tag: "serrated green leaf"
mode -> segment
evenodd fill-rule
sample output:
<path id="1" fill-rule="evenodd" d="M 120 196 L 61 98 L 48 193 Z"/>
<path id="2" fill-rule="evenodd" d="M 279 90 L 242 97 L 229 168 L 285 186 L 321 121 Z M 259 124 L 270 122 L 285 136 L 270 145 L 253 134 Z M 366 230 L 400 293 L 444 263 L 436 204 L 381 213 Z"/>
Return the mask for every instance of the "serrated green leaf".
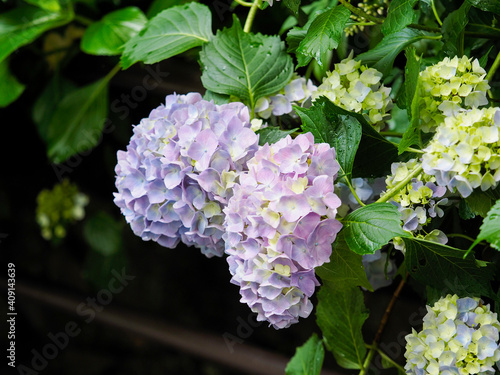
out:
<path id="1" fill-rule="evenodd" d="M 429 34 L 422 31 L 408 28 L 386 36 L 372 49 L 357 56 L 355 60 L 360 60 L 364 64 L 369 65 L 383 73 L 384 75 L 388 75 L 392 68 L 394 61 L 398 54 L 408 46 L 417 41 L 429 37 Z"/>
<path id="2" fill-rule="evenodd" d="M 468 220 L 474 218 L 475 218 L 476 214 L 473 212 L 465 199 L 461 199 L 459 205 L 459 212 L 460 218 L 464 220 Z"/>
<path id="3" fill-rule="evenodd" d="M 442 31 L 444 45 L 443 46 L 443 51 L 447 56 L 451 58 L 455 56 L 463 56 L 464 52 L 464 34 L 465 28 L 468 23 L 468 13 L 471 7 L 470 3 L 464 2 L 460 8 L 452 12 L 445 18 L 441 29 Z"/>
<path id="4" fill-rule="evenodd" d="M 458 249 L 437 243 L 411 238 L 403 238 L 406 247 L 405 260 L 407 270 L 414 279 L 419 282 L 433 287 L 441 291 L 441 294 L 449 293 L 456 294 L 460 296 L 491 296 L 493 292 L 489 283 L 494 278 L 494 269 L 492 264 L 488 264 L 484 262 L 478 263 L 471 254 L 464 260 L 465 250 Z"/>
<path id="5" fill-rule="evenodd" d="M 289 9 L 296 15 L 298 15 L 299 11 L 300 3 L 301 5 L 301 0 L 283 0 L 283 4 Z"/>
<path id="6" fill-rule="evenodd" d="M 207 100 L 208 101 L 212 100 L 216 105 L 226 104 L 230 102 L 230 96 L 216 93 L 209 90 L 206 90 L 205 95 L 204 93 L 203 99 Z"/>
<path id="7" fill-rule="evenodd" d="M 486 193 L 476 189 L 468 196 L 465 200 L 471 211 L 474 215 L 480 215 L 478 216 L 486 217 L 494 202 Z"/>
<path id="8" fill-rule="evenodd" d="M 500 1 L 498 0 L 466 0 L 468 3 L 477 8 L 487 12 L 492 12 L 498 14 L 500 14 Z"/>
<path id="9" fill-rule="evenodd" d="M 99 141 L 107 114 L 108 106 L 108 80 L 104 78 L 95 83 L 82 87 L 68 94 L 57 106 L 48 126 L 47 146 L 48 148 L 47 153 L 52 162 L 61 163 L 70 157 L 76 154 L 87 150 L 95 146 Z"/>
<path id="10" fill-rule="evenodd" d="M 2 62 L 6 57 L 19 48 L 30 43 L 47 30 L 64 25 L 72 20 L 73 16 L 72 12 L 54 12 L 29 5 L 21 5 L 21 6 L 0 15 L 0 62 Z"/>
<path id="11" fill-rule="evenodd" d="M 295 354 L 286 367 L 285 371 L 286 375 L 320 375 L 324 358 L 324 350 L 322 340 L 314 333 L 307 341 L 305 344 L 297 348 Z"/>
<path id="12" fill-rule="evenodd" d="M 217 93 L 235 96 L 248 103 L 252 111 L 258 98 L 276 93 L 285 86 L 291 78 L 293 73 L 293 63 L 291 57 L 285 52 L 283 43 L 278 36 L 265 36 L 261 34 L 244 33 L 238 19 L 234 17 L 233 26 L 217 32 L 216 36 L 212 38 L 210 42 L 204 45 L 200 54 L 200 59 L 203 69 L 201 80 L 205 88 Z"/>
<path id="13" fill-rule="evenodd" d="M 417 15 L 413 8 L 417 1 L 418 0 L 394 0 L 390 2 L 389 7 L 387 12 L 387 16 L 382 25 L 382 31 L 384 35 L 388 35 L 400 31 L 410 24 L 414 21 Z"/>
<path id="14" fill-rule="evenodd" d="M 405 237 L 409 235 L 403 231 L 401 221 L 401 215 L 396 206 L 389 203 L 374 203 L 369 205 L 359 208 L 349 214 L 342 220 L 344 236 L 351 251 L 361 255 L 368 254 L 372 254 L 395 237 Z"/>
<path id="15" fill-rule="evenodd" d="M 118 252 L 122 245 L 122 237 L 121 233 L 122 227 L 120 223 L 115 220 L 108 214 L 104 212 L 101 212 L 87 220 L 86 219 L 83 231 L 84 238 L 93 250 L 105 256 L 109 256 Z"/>
<path id="16" fill-rule="evenodd" d="M 373 289 L 367 278 L 365 270 L 362 261 L 362 256 L 351 251 L 346 243 L 343 230 L 337 236 L 333 245 L 332 254 L 330 258 L 330 262 L 323 265 L 315 269 L 316 274 L 320 277 L 323 282 L 327 282 L 333 284 L 341 285 L 347 288 L 350 287 L 361 286 L 373 292 Z"/>
<path id="17" fill-rule="evenodd" d="M 92 24 L 86 29 L 81 41 L 81 48 L 83 52 L 95 55 L 119 55 L 122 51 L 125 43 L 140 32 L 146 24 L 147 19 L 141 10 L 136 7 L 128 7 L 107 14 L 99 21 Z"/>
<path id="18" fill-rule="evenodd" d="M 316 321 L 322 332 L 324 340 L 328 349 L 333 353 L 338 364 L 343 367 L 349 369 L 361 369 L 366 353 L 366 349 L 362 333 L 362 327 L 364 322 L 368 316 L 368 312 L 365 307 L 363 298 L 363 294 L 359 288 L 350 288 L 334 289 L 325 284 L 320 289 L 318 296 L 318 303 L 316 313 Z"/>
<path id="19" fill-rule="evenodd" d="M 306 35 L 299 45 L 296 51 L 298 55 L 302 55 L 305 59 L 310 58 L 314 58 L 320 64 L 326 59 L 323 57 L 333 49 L 337 48 L 340 42 L 345 25 L 350 16 L 350 11 L 341 4 L 335 7 L 327 10 L 316 16 L 308 29 Z M 304 61 L 300 62 L 298 66 L 305 66 Z"/>
<path id="20" fill-rule="evenodd" d="M 486 215 L 480 228 L 480 232 L 475 242 L 472 244 L 471 249 L 476 245 L 483 240 L 485 240 L 490 243 L 493 248 L 500 250 L 500 201 L 499 199 Z"/>
<path id="21" fill-rule="evenodd" d="M 150 19 L 152 18 L 164 10 L 177 5 L 181 5 L 197 0 L 154 0 L 149 7 L 146 13 L 147 18 Z"/>
<path id="22" fill-rule="evenodd" d="M 289 130 L 282 130 L 278 127 L 269 126 L 256 132 L 259 136 L 259 145 L 262 146 L 266 144 L 266 143 L 271 144 L 275 143 L 286 136 L 295 132 L 299 129 L 297 128 Z"/>
<path id="23" fill-rule="evenodd" d="M 147 64 L 152 64 L 164 60 L 193 48 L 207 43 L 212 36 L 212 18 L 210 10 L 207 6 L 196 3 L 190 3 L 185 5 L 181 5 L 169 8 L 161 12 L 149 21 L 141 32 L 128 41 L 125 45 L 121 59 L 121 63 L 124 69 L 129 67 L 138 61 L 142 61 Z"/>
<path id="24" fill-rule="evenodd" d="M 54 76 L 45 87 L 33 106 L 33 112 L 32 117 L 37 126 L 37 128 L 41 138 L 46 142 L 48 141 L 48 131 L 51 119 L 52 118 L 57 107 L 64 97 L 76 89 L 75 85 L 69 81 L 64 79 L 61 75 L 55 74 Z"/>
<path id="25" fill-rule="evenodd" d="M 407 63 L 405 67 L 405 95 L 406 105 L 410 126 L 405 132 L 398 146 L 398 153 L 401 154 L 409 149 L 409 147 L 416 145 L 422 148 L 422 143 L 421 134 L 419 129 L 420 121 L 419 105 L 420 93 L 420 85 L 419 80 L 420 68 L 421 60 L 416 55 L 414 47 L 409 47 L 406 52 Z"/>
<path id="26" fill-rule="evenodd" d="M 324 142 L 335 148 L 337 160 L 339 162 L 341 169 L 338 176 L 339 179 L 345 178 L 350 179 L 357 150 L 361 139 L 362 127 L 358 119 L 347 112 L 342 110 L 326 98 L 322 97 L 315 101 L 312 107 L 308 109 L 295 106 L 295 110 L 302 120 L 302 129 L 306 132 L 311 132 L 314 136 L 316 142 Z"/>
<path id="27" fill-rule="evenodd" d="M 21 95 L 25 88 L 25 85 L 19 82 L 16 77 L 12 75 L 9 69 L 9 64 L 7 60 L 3 60 L 5 61 L 0 62 L 0 108 L 6 107 L 11 103 L 15 101 Z"/>
<path id="28" fill-rule="evenodd" d="M 26 2 L 36 6 L 43 9 L 53 12 L 59 12 L 61 9 L 61 5 L 59 1 L 57 0 L 23 0 Z"/>

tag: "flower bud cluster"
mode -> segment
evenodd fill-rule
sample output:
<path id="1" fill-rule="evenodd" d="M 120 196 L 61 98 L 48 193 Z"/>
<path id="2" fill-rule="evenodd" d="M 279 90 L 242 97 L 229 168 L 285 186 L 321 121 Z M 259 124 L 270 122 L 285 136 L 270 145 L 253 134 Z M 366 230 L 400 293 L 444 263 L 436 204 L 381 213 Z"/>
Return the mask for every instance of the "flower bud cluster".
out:
<path id="1" fill-rule="evenodd" d="M 258 99 L 255 106 L 255 111 L 256 115 L 264 119 L 269 119 L 271 115 L 280 116 L 291 113 L 293 111 L 292 104 L 302 105 L 307 100 L 317 88 L 310 79 L 308 80 L 302 77 L 295 77 L 279 92 L 273 95 Z"/>
<path id="2" fill-rule="evenodd" d="M 427 313 L 423 319 L 423 329 L 419 333 L 413 329 L 411 334 L 406 336 L 406 349 L 405 356 L 407 360 L 405 367 L 406 373 L 422 375 L 455 374 L 459 375 L 480 374 L 495 374 L 494 366 L 496 361 L 500 360 L 499 335 L 500 323 L 497 318 L 497 314 L 490 311 L 490 306 L 485 304 L 478 298 L 460 298 L 456 295 L 447 295 L 435 303 L 433 307 L 427 306 Z"/>
<path id="3" fill-rule="evenodd" d="M 422 164 L 424 172 L 435 177 L 436 183 L 440 186 L 447 187 L 453 193 L 456 189 L 463 198 L 468 197 L 476 187 L 483 191 L 496 187 L 500 179 L 500 108 L 487 108 L 479 109 L 475 108 L 464 112 L 461 112 L 455 116 L 445 118 L 443 123 L 437 128 L 436 133 L 425 149 L 425 153 L 422 158 Z"/>
<path id="4" fill-rule="evenodd" d="M 311 132 L 292 139 L 290 135 L 271 145 L 266 144 L 256 152 L 254 158 L 248 161 L 248 172 L 240 175 L 239 182 L 233 186 L 233 195 L 224 211 L 226 215 L 224 236 L 230 271 L 233 276 L 231 282 L 240 286 L 241 302 L 247 303 L 260 321 L 267 320 L 276 328 L 284 328 L 298 321 L 298 317 L 307 317 L 312 309 L 311 297 L 318 283 L 313 269 L 328 261 L 332 251 L 331 246 L 342 225 L 335 219 L 340 201 L 334 191 L 333 181 L 340 167 L 335 158 L 335 150 L 327 144 L 315 144 Z"/>
<path id="5" fill-rule="evenodd" d="M 472 60 L 464 56 L 460 59 L 456 55 L 453 59 L 445 58 L 440 62 L 428 67 L 420 73 L 420 83 L 419 110 L 421 121 L 421 129 L 425 132 L 435 131 L 435 129 L 446 117 L 458 115 L 463 110 L 477 107 L 488 104 L 486 93 L 490 86 L 485 78 L 486 72 L 480 65 L 477 59 Z"/>
<path id="6" fill-rule="evenodd" d="M 89 201 L 88 197 L 79 191 L 77 186 L 66 179 L 59 184 L 55 185 L 52 190 L 45 189 L 40 192 L 37 197 L 37 202 L 36 219 L 41 228 L 42 237 L 48 240 L 54 238 L 64 238 L 66 235 L 66 225 L 83 219 L 85 215 L 85 207 Z"/>
<path id="7" fill-rule="evenodd" d="M 231 194 L 231 188 L 240 172 L 246 168 L 246 162 L 258 148 L 258 136 L 251 130 L 248 108 L 241 103 L 231 103 L 219 106 L 205 100 L 197 92 L 184 95 L 170 95 L 166 97 L 166 103 L 155 109 L 134 128 L 134 132 L 126 151 L 118 151 L 118 163 L 115 169 L 117 193 L 115 193 L 115 204 L 119 207 L 136 235 L 145 240 L 153 240 L 166 247 L 174 248 L 181 239 L 185 244 L 197 246 L 207 256 L 222 256 L 224 249 L 222 238 L 224 216 L 222 210 Z"/>
<path id="8" fill-rule="evenodd" d="M 387 10 L 389 6 L 389 0 L 363 0 L 357 3 L 357 7 L 367 14 L 376 17 L 385 16 Z M 347 36 L 350 36 L 364 30 L 364 25 L 362 24 L 367 22 L 364 18 L 354 14 L 351 14 L 351 18 L 355 23 L 351 26 L 346 27 L 345 31 Z M 361 25 L 356 24 L 360 23 Z"/>
<path id="9" fill-rule="evenodd" d="M 391 89 L 385 86 L 381 83 L 382 73 L 373 68 L 369 68 L 361 64 L 361 62 L 353 59 L 353 52 L 347 58 L 336 64 L 333 71 L 329 72 L 323 82 L 312 95 L 312 99 L 314 100 L 322 96 L 326 97 L 336 105 L 348 111 L 359 113 L 363 114 L 366 120 L 378 130 L 382 129 L 385 125 L 385 121 L 390 118 L 390 109 L 394 106 L 390 95 Z"/>

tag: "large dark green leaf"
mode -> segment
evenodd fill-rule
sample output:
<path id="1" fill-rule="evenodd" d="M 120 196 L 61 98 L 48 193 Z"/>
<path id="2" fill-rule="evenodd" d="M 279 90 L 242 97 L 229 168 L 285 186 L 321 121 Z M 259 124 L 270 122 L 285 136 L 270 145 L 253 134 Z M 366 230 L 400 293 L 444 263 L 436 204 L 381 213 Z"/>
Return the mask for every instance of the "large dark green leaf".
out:
<path id="1" fill-rule="evenodd" d="M 22 93 L 24 91 L 25 85 L 21 83 L 10 73 L 8 60 L 4 60 L 3 62 L 0 62 L 0 107 L 5 107 L 16 100 Z"/>
<path id="2" fill-rule="evenodd" d="M 186 51 L 192 48 L 200 46 L 208 42 L 212 35 L 212 19 L 210 10 L 207 6 L 196 3 L 189 3 L 189 4 L 172 7 L 161 12 L 149 21 L 141 32 L 127 42 L 122 55 L 121 62 L 124 69 L 128 68 L 136 62 L 141 61 L 148 64 L 152 64 L 171 57 Z"/>
<path id="3" fill-rule="evenodd" d="M 344 27 L 350 16 L 350 11 L 341 4 L 316 16 L 307 31 L 306 35 L 299 45 L 296 52 L 305 58 L 299 61 L 299 66 L 304 66 L 306 58 L 314 58 L 320 64 L 325 60 L 324 56 L 332 50 L 338 47 L 341 39 Z"/>
<path id="4" fill-rule="evenodd" d="M 458 10 L 452 12 L 444 19 L 442 27 L 443 39 L 444 44 L 443 47 L 443 52 L 450 58 L 457 56 L 461 57 L 464 53 L 464 30 L 469 20 L 468 17 L 468 13 L 471 7 L 470 3 L 464 2 Z"/>
<path id="5" fill-rule="evenodd" d="M 466 0 L 468 3 L 475 7 L 484 11 L 491 12 L 498 14 L 500 14 L 500 1 L 498 0 Z"/>
<path id="6" fill-rule="evenodd" d="M 409 235 L 402 230 L 401 215 L 396 206 L 389 203 L 374 203 L 360 208 L 348 214 L 342 221 L 343 225 L 343 232 L 347 243 L 350 249 L 356 253 L 361 254 L 372 254 L 395 237 L 404 237 Z"/>
<path id="7" fill-rule="evenodd" d="M 23 5 L 0 15 L 0 62 L 4 60 L 7 56 L 20 47 L 29 44 L 44 32 L 48 30 L 65 24 L 71 21 L 73 16 L 72 12 L 55 12 L 29 5 Z"/>
<path id="8" fill-rule="evenodd" d="M 461 296 L 492 296 L 492 291 L 489 282 L 494 278 L 494 271 L 493 264 L 476 261 L 472 255 L 470 255 L 464 259 L 465 251 L 437 243 L 411 238 L 403 238 L 406 248 L 405 261 L 407 269 L 410 274 L 416 281 L 433 287 L 446 293 L 455 293 Z"/>
<path id="9" fill-rule="evenodd" d="M 278 36 L 265 36 L 261 34 L 244 33 L 238 20 L 235 16 L 232 27 L 218 31 L 216 36 L 211 39 L 210 43 L 205 44 L 200 54 L 200 60 L 203 67 L 202 82 L 205 88 L 217 93 L 236 96 L 247 103 L 253 109 L 257 100 L 261 97 L 275 93 L 284 87 L 292 77 L 293 71 L 293 63 L 291 57 L 285 52 L 283 43 Z"/>
<path id="10" fill-rule="evenodd" d="M 313 334 L 304 345 L 297 348 L 294 356 L 287 365 L 285 371 L 286 375 L 320 375 L 324 358 L 324 351 L 323 344 L 316 334 Z"/>
<path id="11" fill-rule="evenodd" d="M 376 47 L 362 54 L 358 55 L 356 59 L 362 61 L 363 64 L 367 64 L 380 71 L 385 75 L 388 75 L 392 68 L 394 61 L 398 54 L 408 46 L 417 41 L 425 38 L 429 38 L 430 35 L 422 31 L 410 28 L 406 28 L 402 30 L 386 36 L 378 43 Z"/>
<path id="12" fill-rule="evenodd" d="M 353 369 L 361 369 L 366 353 L 366 349 L 362 333 L 362 327 L 364 322 L 368 316 L 368 312 L 365 307 L 363 298 L 363 294 L 359 288 L 331 288 L 327 283 L 320 288 L 318 295 L 318 304 L 316 313 L 317 319 L 317 323 L 321 330 L 327 347 L 333 353 L 338 364 L 344 368 Z"/>
<path id="13" fill-rule="evenodd" d="M 297 128 L 289 130 L 282 130 L 278 127 L 270 126 L 256 132 L 259 136 L 259 145 L 263 146 L 265 143 L 271 144 L 275 143 L 286 136 L 295 132 L 299 129 Z"/>
<path id="14" fill-rule="evenodd" d="M 83 36 L 81 43 L 81 50 L 89 54 L 100 55 L 119 55 L 122 51 L 125 43 L 143 29 L 147 21 L 146 17 L 138 7 L 128 7 L 107 14 L 99 21 L 94 23 L 88 27 Z"/>
<path id="15" fill-rule="evenodd" d="M 107 90 L 109 81 L 105 78 L 91 84 L 80 88 L 68 94 L 57 106 L 48 126 L 48 156 L 54 163 L 59 163 L 76 154 L 87 150 L 95 146 L 98 142 L 106 119 L 108 107 L 108 97 Z"/>
<path id="16" fill-rule="evenodd" d="M 387 16 L 382 25 L 382 32 L 387 35 L 400 31 L 410 24 L 414 21 L 417 15 L 413 8 L 417 1 L 418 0 L 392 0 L 389 5 Z"/>

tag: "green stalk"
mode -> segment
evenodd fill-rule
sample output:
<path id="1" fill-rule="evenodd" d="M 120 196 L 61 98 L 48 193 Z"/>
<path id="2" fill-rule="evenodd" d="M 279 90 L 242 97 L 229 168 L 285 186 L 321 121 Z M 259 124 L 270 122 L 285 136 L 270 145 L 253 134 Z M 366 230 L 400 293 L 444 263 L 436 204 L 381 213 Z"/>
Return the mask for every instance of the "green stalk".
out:
<path id="1" fill-rule="evenodd" d="M 437 11 L 436 9 L 434 0 L 431 0 L 431 4 L 432 10 L 434 14 L 436 20 L 441 27 L 443 23 L 442 22 L 437 13 Z"/>
<path id="2" fill-rule="evenodd" d="M 488 81 L 490 81 L 494 75 L 500 64 L 500 52 L 499 52 L 496 57 L 496 58 L 488 72 L 485 78 Z"/>
<path id="3" fill-rule="evenodd" d="M 243 30 L 243 31 L 247 33 L 250 32 L 252 24 L 258 9 L 262 3 L 262 0 L 254 0 L 249 11 Z"/>
<path id="4" fill-rule="evenodd" d="M 235 0 L 233 1 L 240 5 L 247 7 L 251 7 L 253 4 L 252 2 L 248 2 L 241 0 Z"/>
<path id="5" fill-rule="evenodd" d="M 381 197 L 375 202 L 377 203 L 381 203 L 386 202 L 395 195 L 410 182 L 412 178 L 416 177 L 418 175 L 422 172 L 423 168 L 421 164 L 419 164 L 407 177 L 398 183 L 391 189 L 388 191 Z"/>

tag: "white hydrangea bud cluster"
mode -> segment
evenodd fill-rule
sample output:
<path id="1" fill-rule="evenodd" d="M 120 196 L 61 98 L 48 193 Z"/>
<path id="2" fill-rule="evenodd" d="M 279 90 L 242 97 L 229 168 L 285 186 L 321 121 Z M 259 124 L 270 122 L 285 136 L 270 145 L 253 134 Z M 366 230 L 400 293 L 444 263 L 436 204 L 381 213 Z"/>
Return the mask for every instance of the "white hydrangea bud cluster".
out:
<path id="1" fill-rule="evenodd" d="M 280 116 L 291 113 L 293 111 L 292 104 L 302 105 L 311 95 L 317 88 L 310 79 L 308 80 L 302 77 L 294 77 L 281 91 L 273 95 L 259 98 L 256 103 L 255 108 L 255 114 L 259 117 L 266 119 L 270 118 L 271 115 Z"/>
<path id="2" fill-rule="evenodd" d="M 432 132 L 447 116 L 455 116 L 465 109 L 476 108 L 488 104 L 486 93 L 489 88 L 488 82 L 485 78 L 486 72 L 480 65 L 478 59 L 467 58 L 467 55 L 459 59 L 456 55 L 453 59 L 445 58 L 440 62 L 428 67 L 420 73 L 420 90 L 419 107 L 421 122 L 421 129 L 425 132 Z"/>
<path id="3" fill-rule="evenodd" d="M 500 108 L 487 108 L 479 109 L 475 108 L 444 119 L 443 123 L 439 125 L 433 138 L 425 149 L 425 153 L 422 158 L 423 169 L 426 174 L 435 176 L 436 181 L 439 186 L 446 186 L 453 193 L 456 189 L 463 198 L 468 197 L 474 189 L 480 187 L 482 191 L 496 187 L 500 179 Z"/>
<path id="4" fill-rule="evenodd" d="M 336 105 L 346 110 L 358 113 L 362 113 L 366 120 L 372 124 L 378 132 L 385 126 L 385 121 L 390 118 L 390 109 L 394 106 L 390 95 L 391 89 L 384 86 L 381 82 L 383 74 L 375 69 L 360 64 L 362 63 L 353 59 L 352 51 L 349 56 L 334 66 L 334 70 L 328 73 L 323 82 L 312 95 L 313 100 L 325 96 Z"/>
<path id="5" fill-rule="evenodd" d="M 412 328 L 412 333 L 406 336 L 406 348 L 405 357 L 407 361 L 405 368 L 407 374 L 429 375 L 448 374 L 464 375 L 477 374 L 491 375 L 495 373 L 494 365 L 496 361 L 500 360 L 499 335 L 500 323 L 497 318 L 497 314 L 490 311 L 490 306 L 485 304 L 478 298 L 460 298 L 456 295 L 447 295 L 435 303 L 433 307 L 427 306 L 427 313 L 423 319 L 423 329 L 419 333 Z"/>

